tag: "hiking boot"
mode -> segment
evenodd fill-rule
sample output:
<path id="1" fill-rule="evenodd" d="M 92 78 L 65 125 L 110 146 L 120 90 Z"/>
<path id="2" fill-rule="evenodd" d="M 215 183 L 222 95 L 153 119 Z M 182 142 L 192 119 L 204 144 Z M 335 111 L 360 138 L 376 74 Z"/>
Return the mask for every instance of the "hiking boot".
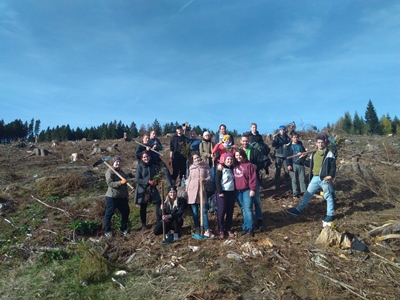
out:
<path id="1" fill-rule="evenodd" d="M 250 237 L 254 237 L 254 234 L 253 229 L 249 229 L 248 232 L 248 236 Z"/>
<path id="2" fill-rule="evenodd" d="M 299 211 L 295 208 L 290 209 L 286 210 L 286 213 L 290 214 L 290 215 L 298 217 L 300 215 L 300 211 Z"/>
<path id="3" fill-rule="evenodd" d="M 240 236 L 243 236 L 247 234 L 249 230 L 242 230 L 240 234 Z"/>
<path id="4" fill-rule="evenodd" d="M 111 230 L 110 232 L 107 232 L 104 234 L 105 236 L 110 238 L 113 237 Z"/>
<path id="5" fill-rule="evenodd" d="M 128 235 L 128 231 L 127 230 L 121 231 L 120 229 L 120 234 L 124 236 L 127 236 Z"/>
<path id="6" fill-rule="evenodd" d="M 209 238 L 213 238 L 214 236 L 214 235 L 210 230 L 206 230 L 204 234 L 205 237 Z"/>
<path id="7" fill-rule="evenodd" d="M 263 225 L 263 221 L 264 220 L 260 219 L 258 220 L 257 221 L 257 226 L 259 231 L 261 232 L 265 232 L 266 230 L 264 226 Z"/>

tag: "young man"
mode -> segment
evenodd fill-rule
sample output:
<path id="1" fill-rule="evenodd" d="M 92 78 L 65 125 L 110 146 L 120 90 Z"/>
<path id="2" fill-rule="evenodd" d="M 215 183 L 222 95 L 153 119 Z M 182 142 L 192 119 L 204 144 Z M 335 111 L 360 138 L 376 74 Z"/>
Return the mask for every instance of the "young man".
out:
<path id="1" fill-rule="evenodd" d="M 299 196 L 299 190 L 302 195 L 306 192 L 305 175 L 304 158 L 299 158 L 300 154 L 306 151 L 302 143 L 299 139 L 298 133 L 294 132 L 291 135 L 292 142 L 290 144 L 287 148 L 287 154 L 288 158 L 289 156 L 299 155 L 294 157 L 287 159 L 287 167 L 291 178 L 292 186 L 293 196 L 296 200 Z"/>
<path id="2" fill-rule="evenodd" d="M 257 148 L 260 151 L 263 156 L 264 163 L 262 168 L 260 169 L 264 169 L 266 174 L 269 174 L 269 167 L 271 164 L 271 162 L 269 158 L 270 149 L 266 143 L 264 142 L 263 138 L 259 133 L 257 130 L 257 125 L 256 123 L 252 123 L 250 127 L 251 131 L 247 134 L 249 136 L 250 140 L 250 144 Z"/>
<path id="3" fill-rule="evenodd" d="M 186 175 L 186 164 L 187 156 L 189 156 L 189 153 L 186 153 L 186 157 L 184 153 L 182 153 L 189 141 L 187 137 L 183 135 L 182 130 L 182 126 L 178 125 L 176 128 L 176 134 L 171 138 L 170 143 L 170 155 L 169 162 L 172 166 L 173 172 L 171 176 L 172 180 L 172 185 L 175 186 L 176 184 L 176 180 L 179 174 L 180 180 Z"/>
<path id="4" fill-rule="evenodd" d="M 263 166 L 262 156 L 260 151 L 252 147 L 249 142 L 249 138 L 247 135 L 243 135 L 240 140 L 241 147 L 239 148 L 244 150 L 249 161 L 256 166 L 257 172 L 257 186 L 255 190 L 255 195 L 253 198 L 253 202 L 255 207 L 255 211 L 257 220 L 257 224 L 256 225 L 260 232 L 264 232 L 265 228 L 263 225 L 263 216 L 260 199 L 260 182 L 261 178 L 259 178 L 259 171 Z"/>
<path id="5" fill-rule="evenodd" d="M 286 210 L 287 213 L 295 216 L 299 216 L 302 210 L 306 207 L 316 191 L 321 188 L 324 193 L 324 197 L 327 203 L 327 209 L 326 216 L 323 221 L 323 225 L 328 222 L 333 221 L 334 209 L 334 201 L 333 197 L 334 189 L 333 191 L 332 181 L 335 175 L 336 169 L 336 162 L 334 154 L 326 148 L 324 136 L 318 135 L 316 139 L 316 144 L 317 148 L 316 152 L 312 153 L 310 159 L 310 182 L 306 192 L 303 197 L 301 203 L 295 208 Z M 299 158 L 303 158 L 302 154 Z"/>
<path id="6" fill-rule="evenodd" d="M 214 144 L 218 144 L 219 141 L 222 140 L 225 135 L 230 135 L 230 139 L 233 146 L 234 144 L 234 139 L 232 135 L 233 134 L 227 133 L 226 126 L 227 125 L 221 124 L 219 127 L 219 131 L 216 135 L 215 137 Z"/>
<path id="7" fill-rule="evenodd" d="M 289 177 L 287 168 L 286 155 L 286 147 L 291 141 L 289 137 L 286 133 L 286 126 L 282 125 L 279 128 L 279 134 L 274 134 L 273 137 L 272 145 L 275 149 L 274 148 L 275 164 L 276 169 L 275 178 L 275 189 L 278 190 L 280 186 L 281 167 L 283 167 L 286 181 Z"/>
<path id="8" fill-rule="evenodd" d="M 198 152 L 200 151 L 199 146 L 200 148 L 201 139 L 198 139 L 196 132 L 193 130 L 191 130 L 190 133 L 189 144 L 190 142 L 190 151 L 194 151 Z"/>

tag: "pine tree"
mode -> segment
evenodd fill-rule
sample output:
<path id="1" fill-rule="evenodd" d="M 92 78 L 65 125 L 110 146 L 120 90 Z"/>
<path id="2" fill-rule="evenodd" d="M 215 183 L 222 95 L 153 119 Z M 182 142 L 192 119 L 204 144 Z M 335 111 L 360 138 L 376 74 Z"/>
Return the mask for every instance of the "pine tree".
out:
<path id="1" fill-rule="evenodd" d="M 359 116 L 357 112 L 356 111 L 353 120 L 353 122 L 354 134 L 358 134 L 360 135 L 364 133 L 364 129 L 365 123 L 364 125 L 364 120 L 360 117 Z"/>
<path id="2" fill-rule="evenodd" d="M 344 132 L 349 134 L 352 133 L 353 129 L 352 123 L 353 124 L 351 116 L 349 112 L 346 112 L 343 120 L 342 127 L 342 128 Z"/>
<path id="3" fill-rule="evenodd" d="M 153 129 L 156 133 L 158 137 L 159 136 L 162 134 L 162 129 L 160 124 L 157 119 L 158 118 L 156 118 L 153 123 L 152 126 L 152 131 Z"/>
<path id="4" fill-rule="evenodd" d="M 379 119 L 378 119 L 376 111 L 373 105 L 371 100 L 369 100 L 365 114 L 365 122 L 367 126 L 367 133 L 374 134 L 379 134 L 381 133 Z"/>

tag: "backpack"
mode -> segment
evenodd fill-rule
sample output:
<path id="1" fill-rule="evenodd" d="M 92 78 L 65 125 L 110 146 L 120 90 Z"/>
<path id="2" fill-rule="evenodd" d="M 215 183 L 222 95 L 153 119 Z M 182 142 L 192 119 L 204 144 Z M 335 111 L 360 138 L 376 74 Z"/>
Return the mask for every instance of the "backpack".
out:
<path id="1" fill-rule="evenodd" d="M 335 140 L 336 139 L 332 136 L 330 136 L 329 138 L 328 136 L 329 146 L 328 144 L 328 149 L 333 153 L 336 158 L 337 156 L 337 146 Z"/>
<path id="2" fill-rule="evenodd" d="M 270 149 L 267 144 L 263 143 L 261 144 L 256 142 L 252 142 L 250 145 L 255 149 L 259 151 L 260 151 L 262 159 L 263 165 L 263 169 L 265 169 L 267 175 L 269 173 L 268 171 L 268 167 L 272 164 L 268 154 L 270 153 Z"/>
<path id="3" fill-rule="evenodd" d="M 216 198 L 216 194 L 214 193 L 213 195 L 208 198 L 208 212 L 211 214 L 216 215 L 218 210 Z"/>

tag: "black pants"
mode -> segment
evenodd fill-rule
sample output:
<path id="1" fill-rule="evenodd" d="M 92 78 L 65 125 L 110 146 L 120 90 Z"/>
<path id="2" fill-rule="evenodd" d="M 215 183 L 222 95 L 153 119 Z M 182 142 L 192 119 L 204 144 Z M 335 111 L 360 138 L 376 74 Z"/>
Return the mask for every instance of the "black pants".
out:
<path id="1" fill-rule="evenodd" d="M 172 180 L 176 180 L 179 174 L 179 176 L 181 180 L 183 176 L 186 175 L 186 160 L 184 157 L 183 159 L 181 158 L 176 159 L 174 158 L 172 163 L 173 173 L 171 176 Z"/>
<path id="2" fill-rule="evenodd" d="M 171 230 L 175 231 L 173 232 L 179 234 L 183 225 L 183 219 L 182 217 L 175 218 L 173 218 L 166 220 L 165 221 L 165 228 L 166 232 L 169 232 Z M 153 231 L 154 234 L 157 235 L 161 235 L 163 232 L 163 223 L 161 219 L 160 221 L 158 221 Z"/>
<path id="3" fill-rule="evenodd" d="M 143 225 L 146 225 L 147 215 L 147 211 L 148 203 L 140 203 L 140 218 Z M 161 218 L 158 213 L 156 212 L 160 210 L 160 202 L 157 202 L 152 204 L 156 205 L 155 206 L 156 217 L 157 223 Z"/>
<path id="4" fill-rule="evenodd" d="M 127 230 L 128 219 L 130 211 L 130 209 L 128 203 L 128 198 L 113 198 L 105 196 L 106 204 L 106 209 L 104 217 L 104 231 L 106 232 L 110 232 L 111 230 L 111 219 L 114 214 L 116 208 L 120 211 L 122 217 L 121 226 L 120 230 L 123 231 Z"/>

